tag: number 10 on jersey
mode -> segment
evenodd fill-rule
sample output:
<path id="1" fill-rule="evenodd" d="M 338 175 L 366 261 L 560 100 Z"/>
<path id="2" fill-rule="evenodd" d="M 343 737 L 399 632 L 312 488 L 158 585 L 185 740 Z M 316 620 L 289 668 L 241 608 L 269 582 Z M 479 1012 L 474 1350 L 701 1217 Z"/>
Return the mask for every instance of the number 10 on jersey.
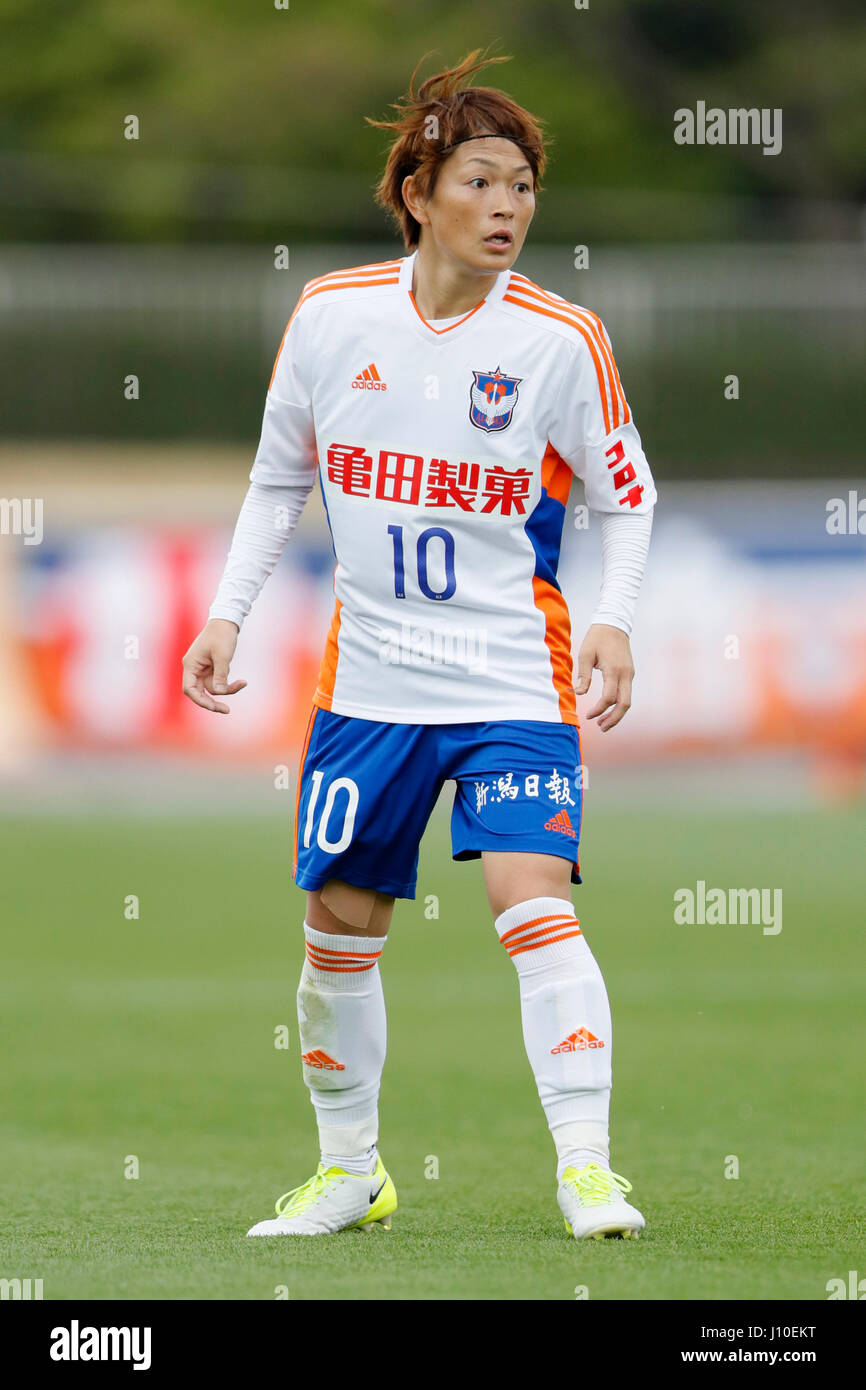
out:
<path id="1" fill-rule="evenodd" d="M 454 565 L 454 536 L 442 526 L 427 527 L 418 536 L 415 548 L 416 560 L 417 585 L 423 595 L 429 599 L 439 601 L 451 599 L 457 589 Z M 402 599 L 406 598 L 406 580 L 403 526 L 394 524 L 386 528 L 392 538 L 393 548 L 395 597 Z M 430 545 L 441 541 L 443 548 L 445 587 L 439 590 L 433 588 L 428 579 L 428 561 Z M 433 554 L 435 558 L 438 545 L 434 545 Z"/>

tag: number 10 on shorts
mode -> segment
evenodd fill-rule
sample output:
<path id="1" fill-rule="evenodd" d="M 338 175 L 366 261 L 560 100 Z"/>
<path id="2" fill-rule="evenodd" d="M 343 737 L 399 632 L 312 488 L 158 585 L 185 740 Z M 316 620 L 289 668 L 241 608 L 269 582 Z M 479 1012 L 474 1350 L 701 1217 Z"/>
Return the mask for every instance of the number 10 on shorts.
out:
<path id="1" fill-rule="evenodd" d="M 329 783 L 317 828 L 316 841 L 320 849 L 327 853 L 334 854 L 343 852 L 351 843 L 359 799 L 358 785 L 350 778 L 341 776 L 334 779 Z M 304 848 L 310 848 L 315 812 L 324 776 L 323 770 L 314 770 L 311 778 L 312 784 L 305 825 L 303 841 Z M 333 840 L 328 838 L 329 823 L 338 793 L 345 790 L 348 795 L 343 814 L 342 830 L 337 839 Z"/>

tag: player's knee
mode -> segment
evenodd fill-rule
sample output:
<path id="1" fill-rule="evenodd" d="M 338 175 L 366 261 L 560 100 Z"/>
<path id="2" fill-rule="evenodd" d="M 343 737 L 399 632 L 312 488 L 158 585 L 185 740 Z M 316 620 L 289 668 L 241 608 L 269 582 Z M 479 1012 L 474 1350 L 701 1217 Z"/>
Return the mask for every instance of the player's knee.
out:
<path id="1" fill-rule="evenodd" d="M 315 930 L 337 935 L 353 935 L 386 936 L 393 913 L 394 900 L 393 896 L 331 879 L 320 889 L 308 892 L 306 923 Z"/>
<path id="2" fill-rule="evenodd" d="M 539 898 L 555 898 L 570 901 L 571 870 L 569 865 L 566 870 L 553 870 L 515 881 L 506 878 L 503 882 L 488 881 L 487 890 L 490 907 L 494 917 L 497 918 L 507 911 L 525 902 Z"/>

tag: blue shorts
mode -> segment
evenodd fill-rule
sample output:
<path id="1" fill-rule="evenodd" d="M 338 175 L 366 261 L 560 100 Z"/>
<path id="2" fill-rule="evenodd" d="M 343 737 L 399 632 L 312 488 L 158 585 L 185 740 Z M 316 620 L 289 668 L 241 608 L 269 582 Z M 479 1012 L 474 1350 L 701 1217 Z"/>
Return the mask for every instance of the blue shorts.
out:
<path id="1" fill-rule="evenodd" d="M 582 806 L 582 776 L 579 733 L 575 725 L 536 721 L 499 721 L 437 725 L 398 724 L 342 716 L 314 706 L 301 759 L 296 810 L 294 879 L 301 888 L 313 890 L 334 879 L 402 898 L 415 898 L 420 841 L 444 783 L 451 778 L 457 782 L 451 818 L 452 855 L 455 860 L 479 858 L 484 850 L 544 853 L 572 861 L 572 882 L 581 883 L 578 853 Z"/>

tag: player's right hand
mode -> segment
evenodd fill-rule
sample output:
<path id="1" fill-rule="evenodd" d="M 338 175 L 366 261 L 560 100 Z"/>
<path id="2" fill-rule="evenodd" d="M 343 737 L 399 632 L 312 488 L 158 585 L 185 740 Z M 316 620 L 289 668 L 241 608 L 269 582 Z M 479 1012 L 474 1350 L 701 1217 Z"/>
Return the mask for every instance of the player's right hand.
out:
<path id="1" fill-rule="evenodd" d="M 210 619 L 183 657 L 183 693 L 202 708 L 218 713 L 230 713 L 228 706 L 212 698 L 214 694 L 233 695 L 246 686 L 246 680 L 236 680 L 228 685 L 229 668 L 235 649 L 239 630 L 236 624 L 226 619 Z"/>

